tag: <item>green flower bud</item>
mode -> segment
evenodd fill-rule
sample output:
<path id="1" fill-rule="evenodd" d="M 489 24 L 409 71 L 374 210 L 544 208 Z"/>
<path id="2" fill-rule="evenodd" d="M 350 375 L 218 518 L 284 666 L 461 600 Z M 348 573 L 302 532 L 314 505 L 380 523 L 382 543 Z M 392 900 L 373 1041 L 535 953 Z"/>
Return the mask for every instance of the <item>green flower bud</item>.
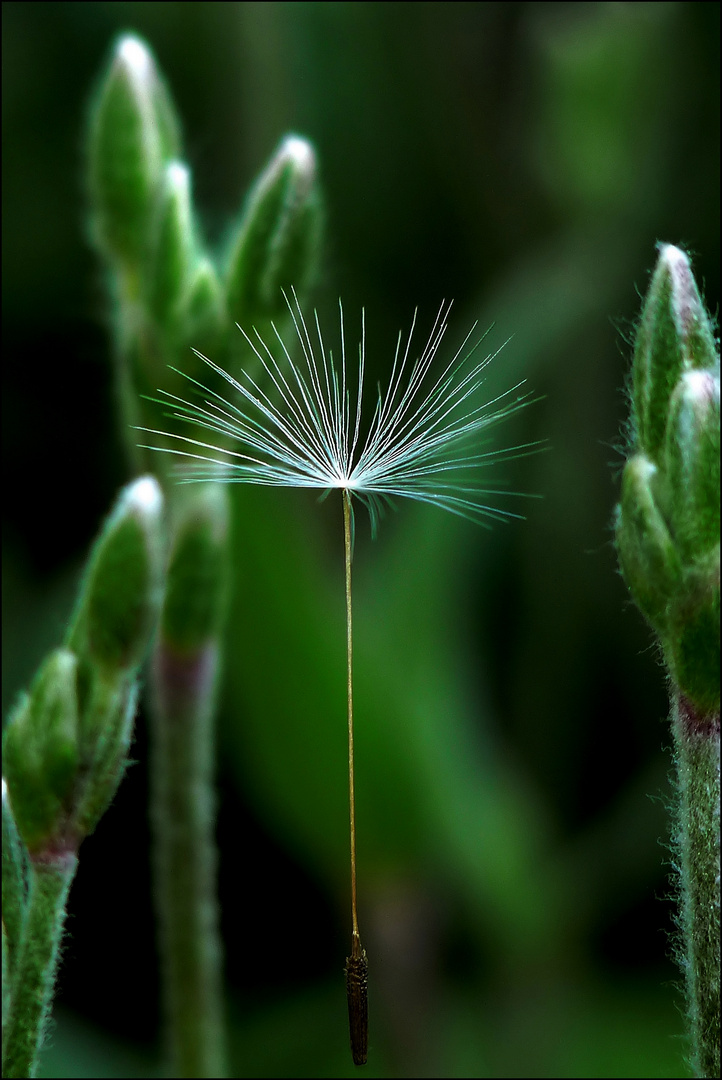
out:
<path id="1" fill-rule="evenodd" d="M 151 477 L 143 477 L 124 489 L 108 519 L 95 546 L 83 586 L 79 606 L 66 643 L 83 659 L 112 677 L 129 672 L 134 673 L 144 656 L 159 609 L 163 574 L 164 552 L 162 521 L 163 499 L 159 484 Z"/>
<path id="2" fill-rule="evenodd" d="M 652 625 L 659 630 L 663 628 L 667 604 L 680 579 L 680 560 L 666 523 L 659 510 L 655 496 L 654 483 L 658 472 L 656 466 L 640 453 L 628 459 L 623 474 L 621 502 L 617 512 L 616 541 L 621 570 L 635 602 Z"/>
<path id="3" fill-rule="evenodd" d="M 167 165 L 162 180 L 152 228 L 153 237 L 147 272 L 147 287 L 150 310 L 163 329 L 172 326 L 178 305 L 188 290 L 197 258 L 196 230 L 193 219 L 190 184 L 190 173 L 187 167 L 176 160 Z"/>
<path id="4" fill-rule="evenodd" d="M 321 220 L 321 202 L 316 177 L 316 156 L 311 144 L 298 136 L 290 135 L 284 138 L 271 161 L 256 183 L 249 197 L 231 253 L 227 282 L 227 306 L 230 317 L 245 326 L 271 320 L 286 312 L 281 289 L 290 290 L 292 286 L 300 293 L 308 287 L 316 271 L 320 242 Z"/>
<path id="5" fill-rule="evenodd" d="M 23 696 L 11 715 L 3 738 L 3 765 L 13 813 L 20 836 L 31 853 L 41 850 L 64 833 L 70 809 L 79 766 L 78 740 L 77 659 L 69 649 L 58 649 L 49 655 L 39 670 L 28 694 Z"/>
<path id="6" fill-rule="evenodd" d="M 664 463 L 671 525 L 681 557 L 685 562 L 706 554 L 720 542 L 720 381 L 719 374 L 709 370 L 691 370 L 683 375 L 672 396 L 665 444 Z"/>
<path id="7" fill-rule="evenodd" d="M 633 422 L 637 447 L 656 462 L 664 441 L 669 403 L 673 392 L 684 370 L 695 368 L 712 368 L 717 361 L 714 336 L 691 270 L 688 256 L 672 245 L 663 245 L 644 304 L 636 338 L 633 366 Z"/>
<path id="8" fill-rule="evenodd" d="M 719 708 L 720 506 L 720 370 L 711 323 L 704 309 L 686 255 L 669 245 L 662 247 L 643 310 L 635 348 L 633 375 L 633 414 L 636 450 L 625 466 L 616 526 L 616 540 L 622 573 L 638 606 L 658 633 L 674 685 L 702 713 Z"/>
<path id="9" fill-rule="evenodd" d="M 161 621 L 161 641 L 176 653 L 194 653 L 216 639 L 219 634 L 228 590 L 228 515 L 227 492 L 222 484 L 195 485 L 180 501 L 169 562 L 165 597 Z"/>
<path id="10" fill-rule="evenodd" d="M 179 126 L 169 93 L 158 72 L 151 52 L 141 39 L 132 35 L 124 35 L 117 42 L 110 68 L 101 83 L 92 109 L 89 137 L 89 179 L 95 241 L 108 255 L 120 261 L 131 274 L 137 275 L 147 250 L 149 222 L 166 162 L 179 155 L 180 143 Z"/>

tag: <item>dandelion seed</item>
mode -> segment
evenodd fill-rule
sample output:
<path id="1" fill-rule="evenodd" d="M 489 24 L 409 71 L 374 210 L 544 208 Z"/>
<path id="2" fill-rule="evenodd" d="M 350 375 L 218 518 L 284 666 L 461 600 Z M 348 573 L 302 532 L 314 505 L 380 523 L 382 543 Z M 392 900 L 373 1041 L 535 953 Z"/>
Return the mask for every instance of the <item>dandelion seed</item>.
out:
<path id="1" fill-rule="evenodd" d="M 161 390 L 158 401 L 170 408 L 168 415 L 214 434 L 216 440 L 152 430 L 166 445 L 147 447 L 184 458 L 183 482 L 210 481 L 321 489 L 322 497 L 339 488 L 343 504 L 347 632 L 347 713 L 348 717 L 352 951 L 345 964 L 353 1063 L 367 1062 L 367 959 L 360 940 L 357 911 L 352 664 L 353 656 L 351 578 L 354 500 L 367 508 L 374 536 L 384 509 L 398 496 L 428 503 L 485 526 L 523 515 L 494 505 L 494 497 L 520 494 L 481 484 L 477 477 L 480 469 L 533 452 L 537 443 L 480 453 L 479 447 L 484 431 L 530 402 L 522 381 L 492 400 L 479 400 L 486 368 L 499 352 L 474 360 L 481 339 L 470 345 L 476 330 L 476 323 L 452 358 L 435 374 L 434 363 L 447 330 L 451 303 L 442 303 L 424 349 L 412 360 L 416 313 L 407 337 L 398 336 L 390 377 L 384 392 L 379 386 L 374 411 L 365 431 L 362 407 L 366 366 L 364 318 L 354 388 L 347 360 L 343 308 L 340 307 L 341 361 L 338 365 L 325 347 L 316 313 L 312 338 L 294 291 L 292 301 L 286 298 L 303 357 L 295 362 L 274 325 L 282 357 L 278 359 L 256 330 L 254 339 L 239 327 L 264 372 L 257 379 L 244 371 L 237 380 L 207 357 L 196 354 L 238 393 L 235 403 L 186 375 L 200 394 L 197 402 Z"/>

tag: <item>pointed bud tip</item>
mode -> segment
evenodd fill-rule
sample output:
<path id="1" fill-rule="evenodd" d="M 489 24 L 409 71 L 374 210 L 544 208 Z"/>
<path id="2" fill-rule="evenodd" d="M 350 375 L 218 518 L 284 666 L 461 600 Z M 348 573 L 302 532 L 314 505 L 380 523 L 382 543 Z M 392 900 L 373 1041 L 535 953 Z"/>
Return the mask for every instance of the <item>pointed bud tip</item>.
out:
<path id="1" fill-rule="evenodd" d="M 190 170 L 186 165 L 179 161 L 174 160 L 169 163 L 166 169 L 166 178 L 168 185 L 177 188 L 184 188 L 189 186 L 190 182 Z"/>
<path id="2" fill-rule="evenodd" d="M 671 244 L 660 244 L 659 249 L 659 259 L 664 262 L 671 268 L 682 266 L 689 267 L 689 257 L 678 247 Z"/>
<path id="3" fill-rule="evenodd" d="M 267 169 L 266 176 L 266 183 L 276 183 L 277 178 L 287 166 L 291 166 L 295 185 L 297 198 L 306 199 L 316 180 L 317 162 L 315 151 L 311 143 L 301 136 L 290 134 L 283 138 Z"/>
<path id="4" fill-rule="evenodd" d="M 136 78 L 140 80 L 145 80 L 151 75 L 153 68 L 153 58 L 145 43 L 137 36 L 129 34 L 121 37 L 118 41 L 116 48 L 116 59 L 121 64 Z"/>
<path id="5" fill-rule="evenodd" d="M 715 359 L 715 344 L 713 327 L 706 310 L 692 270 L 689 256 L 677 246 L 660 244 L 657 273 L 666 272 L 670 279 L 672 311 L 678 333 L 684 346 L 685 363 L 695 368 L 711 366 Z"/>
<path id="6" fill-rule="evenodd" d="M 300 171 L 313 174 L 316 167 L 316 157 L 313 147 L 310 142 L 302 137 L 290 134 L 282 140 L 278 153 L 280 157 L 285 157 L 292 160 Z"/>
<path id="7" fill-rule="evenodd" d="M 125 489 L 123 501 L 128 510 L 136 509 L 145 514 L 158 515 L 162 511 L 163 498 L 159 483 L 151 476 L 144 476 L 133 482 Z"/>
<path id="8" fill-rule="evenodd" d="M 680 305 L 686 298 L 688 303 L 692 293 L 696 299 L 698 299 L 696 286 L 693 279 L 689 257 L 679 247 L 669 244 L 660 245 L 658 267 L 664 269 L 671 277 L 673 292 L 673 303 Z M 683 319 L 684 311 L 677 306 L 678 317 L 681 317 L 681 329 L 686 328 Z"/>

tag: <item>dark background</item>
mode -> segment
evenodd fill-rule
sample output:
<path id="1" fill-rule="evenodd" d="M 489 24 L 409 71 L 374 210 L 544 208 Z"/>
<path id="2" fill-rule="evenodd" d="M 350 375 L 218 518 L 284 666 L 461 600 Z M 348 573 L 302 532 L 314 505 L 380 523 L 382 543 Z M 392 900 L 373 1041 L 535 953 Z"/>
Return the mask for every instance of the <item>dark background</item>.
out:
<path id="1" fill-rule="evenodd" d="M 416 305 L 429 322 L 443 297 L 456 299 L 451 335 L 458 342 L 476 318 L 504 348 L 489 378 L 490 394 L 523 378 L 544 399 L 497 432 L 498 446 L 545 437 L 551 448 L 508 469 L 510 484 L 544 498 L 527 504 L 527 519 L 487 532 L 410 503 L 386 520 L 375 543 L 361 524 L 356 551 L 358 796 L 361 915 L 372 963 L 370 1076 L 681 1076 L 685 1067 L 669 934 L 667 815 L 669 759 L 664 677 L 651 640 L 616 571 L 610 528 L 618 488 L 630 336 L 659 240 L 684 245 L 714 313 L 719 287 L 719 5 L 694 3 L 546 3 L 7 3 L 3 5 L 3 589 L 4 709 L 62 633 L 89 544 L 126 475 L 112 391 L 104 278 L 87 240 L 83 139 L 89 98 L 117 32 L 133 29 L 147 40 L 169 82 L 184 124 L 186 153 L 208 242 L 218 246 L 247 189 L 286 131 L 300 132 L 316 143 L 327 208 L 326 248 L 316 302 L 329 313 L 340 294 L 349 313 L 366 305 L 372 373 L 381 379 Z M 348 949 L 342 560 L 339 506 L 294 492 L 236 493 L 237 561 L 220 724 L 220 880 L 235 1076 L 333 1076 L 349 1074 L 342 968 Z M 157 1068 L 158 990 L 150 887 L 145 726 L 141 715 L 132 767 L 113 807 L 81 852 L 57 1001 L 58 1022 L 43 1076 L 148 1076 Z"/>

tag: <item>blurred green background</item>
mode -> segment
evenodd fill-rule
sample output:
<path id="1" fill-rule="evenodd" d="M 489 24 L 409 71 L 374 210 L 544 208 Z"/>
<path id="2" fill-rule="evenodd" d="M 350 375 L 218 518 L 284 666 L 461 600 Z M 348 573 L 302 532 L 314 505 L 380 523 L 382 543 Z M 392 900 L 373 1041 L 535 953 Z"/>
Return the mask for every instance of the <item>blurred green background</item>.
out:
<path id="1" fill-rule="evenodd" d="M 412 503 L 386 518 L 376 542 L 360 524 L 355 557 L 359 915 L 371 965 L 371 1076 L 683 1076 L 686 1068 L 669 940 L 667 817 L 670 766 L 664 678 L 650 637 L 616 571 L 610 528 L 619 478 L 630 335 L 659 240 L 684 245 L 713 312 L 719 288 L 719 5 L 698 3 L 9 3 L 3 4 L 3 445 L 5 476 L 3 537 L 4 709 L 63 631 L 86 549 L 126 474 L 113 398 L 104 278 L 86 239 L 83 144 L 89 94 L 118 32 L 134 29 L 151 45 L 178 104 L 207 240 L 218 246 L 249 185 L 288 130 L 315 141 L 327 205 L 327 240 L 316 303 L 331 314 L 340 294 L 349 314 L 367 307 L 369 361 L 377 378 L 389 370 L 397 329 L 408 326 L 415 306 L 429 322 L 444 297 L 456 299 L 450 337 L 459 342 L 474 319 L 490 326 L 493 348 L 513 335 L 488 376 L 490 396 L 524 377 L 544 399 L 495 432 L 497 446 L 546 437 L 551 449 L 504 470 L 511 486 L 544 496 L 525 505 L 529 519 L 487 531 Z M 341 508 L 302 492 L 234 490 L 236 573 L 220 725 L 220 882 L 234 1073 L 238 1076 L 351 1076 L 342 970 L 349 942 Z M 43 1076 L 158 1076 L 158 990 L 150 887 L 145 724 L 140 716 L 133 765 L 110 812 L 84 846 L 71 904 L 53 1035 Z"/>

